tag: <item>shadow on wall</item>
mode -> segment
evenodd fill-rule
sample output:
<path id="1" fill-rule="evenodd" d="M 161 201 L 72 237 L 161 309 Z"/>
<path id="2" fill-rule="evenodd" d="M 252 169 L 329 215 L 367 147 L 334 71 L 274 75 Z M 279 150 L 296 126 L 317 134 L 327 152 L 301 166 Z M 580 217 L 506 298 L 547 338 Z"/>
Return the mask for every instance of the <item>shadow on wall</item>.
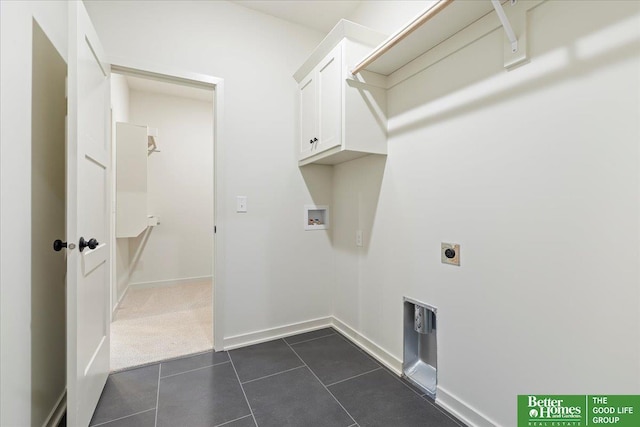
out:
<path id="1" fill-rule="evenodd" d="M 360 97 L 366 105 L 381 131 L 387 133 L 386 90 L 381 90 L 364 83 L 347 78 L 346 83 L 349 87 L 356 89 Z M 360 76 L 354 76 L 354 78 L 358 78 Z"/>
<path id="2" fill-rule="evenodd" d="M 330 224 L 328 229 L 313 231 L 325 233 L 331 242 L 333 239 L 333 234 L 331 231 L 333 227 L 333 219 L 334 217 L 332 204 L 332 200 L 328 199 L 329 191 L 327 190 L 331 188 L 332 182 L 327 182 L 327 176 L 334 176 L 330 171 L 333 166 L 311 164 L 299 169 L 312 200 L 312 204 L 317 205 L 329 205 Z M 302 206 L 300 208 L 300 228 L 304 226 Z"/>
<path id="3" fill-rule="evenodd" d="M 342 252 L 357 253 L 366 255 L 373 239 L 373 227 L 378 209 L 378 203 L 388 157 L 380 155 L 369 155 L 362 158 L 343 163 L 335 166 L 333 180 L 333 206 L 334 232 L 333 247 Z M 356 237 L 356 232 L 362 232 L 362 246 L 357 246 Z"/>
<path id="4" fill-rule="evenodd" d="M 368 259 L 370 248 L 376 248 L 376 236 L 373 231 L 380 209 L 379 204 L 381 191 L 387 166 L 387 156 L 370 155 L 334 166 L 333 181 L 334 237 L 333 242 L 335 271 L 334 294 L 339 295 L 333 302 L 335 316 L 349 326 L 362 333 L 367 333 L 367 325 L 373 325 L 366 315 L 376 308 L 369 305 L 372 294 L 377 292 L 372 286 L 372 282 L 366 278 L 366 271 L 362 267 L 362 262 Z M 396 226 L 396 222 L 387 222 L 374 228 L 379 231 Z M 358 234 L 361 234 L 362 244 L 358 245 Z"/>
<path id="5" fill-rule="evenodd" d="M 633 36 L 637 25 L 638 6 L 631 1 L 624 7 L 608 7 L 605 3 L 600 6 L 607 8 L 607 13 L 601 14 L 602 20 L 577 20 L 567 23 L 576 28 L 566 33 L 575 35 L 570 45 L 564 39 L 553 45 L 558 48 L 538 51 L 529 47 L 530 62 L 508 73 L 503 67 L 501 51 L 496 48 L 497 44 L 491 43 L 486 55 L 496 56 L 490 67 L 475 67 L 471 73 L 468 67 L 458 67 L 451 78 L 427 85 L 431 67 L 438 73 L 438 63 L 422 71 L 411 79 L 411 85 L 415 85 L 418 79 L 424 82 L 425 90 L 410 94 L 404 93 L 401 107 L 390 114 L 389 138 L 394 137 L 486 108 L 492 105 L 542 90 L 593 72 L 599 68 L 628 59 L 630 52 L 640 51 L 640 40 Z M 602 38 L 605 33 L 610 42 L 607 47 L 594 42 L 591 38 Z M 503 37 L 501 28 L 484 37 Z M 529 11 L 529 25 L 535 25 L 531 18 L 532 13 L 543 4 Z M 400 83 L 395 89 L 404 92 L 403 87 L 405 83 Z M 448 59 L 455 61 L 456 52 Z M 407 113 L 407 120 L 402 116 Z"/>
<path id="6" fill-rule="evenodd" d="M 133 238 L 128 238 L 129 244 L 129 253 L 133 255 L 131 255 L 131 261 L 129 275 L 132 276 L 134 271 L 137 269 L 141 256 L 148 242 L 154 228 L 155 227 L 147 227 L 141 234 Z"/>

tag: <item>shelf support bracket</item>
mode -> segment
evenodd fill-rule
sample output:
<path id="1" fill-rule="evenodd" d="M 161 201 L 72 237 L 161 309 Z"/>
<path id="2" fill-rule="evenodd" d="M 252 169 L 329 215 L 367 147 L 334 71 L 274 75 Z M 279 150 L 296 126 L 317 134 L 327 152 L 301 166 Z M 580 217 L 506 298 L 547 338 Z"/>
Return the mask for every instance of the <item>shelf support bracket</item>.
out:
<path id="1" fill-rule="evenodd" d="M 504 51 L 504 66 L 509 70 L 528 61 L 526 38 L 526 16 L 528 8 L 526 4 L 517 4 L 516 0 L 509 0 L 510 7 L 508 8 L 508 12 L 504 9 L 500 0 L 491 0 L 493 6 L 506 35 Z"/>
<path id="2" fill-rule="evenodd" d="M 499 0 L 491 0 L 494 8 L 503 27 L 507 37 L 511 45 L 512 52 L 514 53 L 518 51 L 518 41 L 516 36 L 513 30 L 510 22 Z M 514 2 L 511 3 L 514 4 Z"/>

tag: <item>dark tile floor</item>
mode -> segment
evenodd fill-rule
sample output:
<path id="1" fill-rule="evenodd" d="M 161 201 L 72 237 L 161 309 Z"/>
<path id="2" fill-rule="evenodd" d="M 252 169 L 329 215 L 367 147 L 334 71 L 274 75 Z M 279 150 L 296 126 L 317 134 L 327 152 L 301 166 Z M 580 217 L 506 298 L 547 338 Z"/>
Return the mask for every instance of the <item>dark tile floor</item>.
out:
<path id="1" fill-rule="evenodd" d="M 110 375 L 91 422 L 91 426 L 117 427 L 285 427 L 343 427 L 360 426 L 401 427 L 405 426 L 456 427 L 464 425 L 415 389 L 393 374 L 333 329 L 329 328 L 226 352 L 206 353 L 128 370 Z"/>

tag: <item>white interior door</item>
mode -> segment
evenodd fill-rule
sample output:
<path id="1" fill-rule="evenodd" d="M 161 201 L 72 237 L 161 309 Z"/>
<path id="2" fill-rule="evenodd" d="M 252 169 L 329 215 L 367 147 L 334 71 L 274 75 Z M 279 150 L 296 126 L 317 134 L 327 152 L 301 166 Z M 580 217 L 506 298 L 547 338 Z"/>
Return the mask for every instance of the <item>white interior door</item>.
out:
<path id="1" fill-rule="evenodd" d="M 109 372 L 109 309 L 110 305 L 109 278 L 110 263 L 109 238 L 109 175 L 110 171 L 109 108 L 109 66 L 103 61 L 104 53 L 82 2 L 72 1 L 69 6 L 68 97 L 67 201 L 67 242 L 76 244 L 76 248 L 68 251 L 67 269 L 67 419 L 70 426 L 88 426 Z M 82 247 L 81 238 L 91 243 L 88 247 Z"/>

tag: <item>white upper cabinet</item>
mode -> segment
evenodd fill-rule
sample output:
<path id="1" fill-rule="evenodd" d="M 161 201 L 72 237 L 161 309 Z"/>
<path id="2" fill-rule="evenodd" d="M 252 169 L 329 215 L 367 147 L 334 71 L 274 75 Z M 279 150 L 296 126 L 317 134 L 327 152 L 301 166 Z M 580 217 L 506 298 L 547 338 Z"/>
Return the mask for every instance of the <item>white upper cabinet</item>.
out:
<path id="1" fill-rule="evenodd" d="M 375 46 L 385 39 L 384 35 L 349 21 L 341 20 L 294 75 L 299 85 L 300 122 L 299 127 L 299 166 L 311 163 L 326 164 L 336 164 L 369 154 L 386 154 L 386 89 L 369 85 L 349 77 L 348 67 L 353 65 Z"/>

